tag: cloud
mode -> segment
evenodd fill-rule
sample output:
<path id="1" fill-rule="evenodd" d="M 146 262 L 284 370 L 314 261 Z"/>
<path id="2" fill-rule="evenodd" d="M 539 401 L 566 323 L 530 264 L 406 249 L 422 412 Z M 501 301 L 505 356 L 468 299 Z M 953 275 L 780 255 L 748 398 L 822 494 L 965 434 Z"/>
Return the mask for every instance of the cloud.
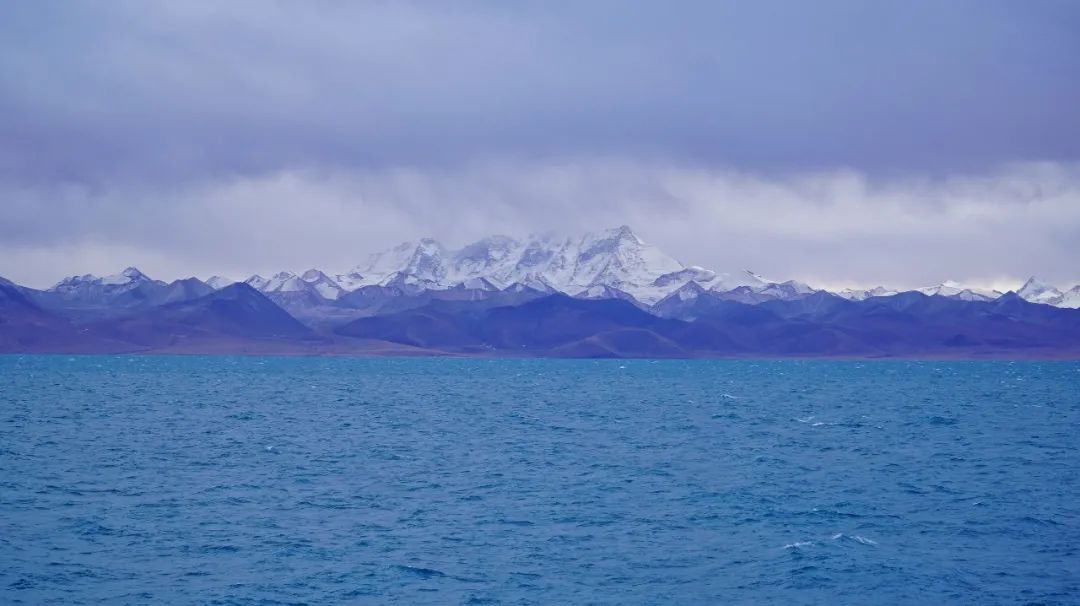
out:
<path id="1" fill-rule="evenodd" d="M 43 0 L 7 6 L 0 30 L 0 273 L 41 287 L 71 272 L 110 272 L 132 263 L 163 277 L 351 266 L 375 249 L 427 234 L 459 243 L 490 232 L 577 231 L 627 223 L 686 262 L 817 282 L 913 285 L 953 278 L 999 283 L 1037 273 L 1058 282 L 1077 281 L 1077 165 L 1080 147 L 1080 4 L 1065 2 L 1026 4 L 993 0 L 866 2 L 682 2 L 675 6 L 630 2 L 307 2 L 118 0 L 94 5 Z"/>
<path id="2" fill-rule="evenodd" d="M 1007 286 L 1033 273 L 1069 286 L 1080 281 L 1075 262 L 1080 252 L 1080 164 L 1048 163 L 1011 165 L 985 175 L 959 175 L 941 178 L 878 178 L 849 169 L 773 174 L 616 158 L 581 158 L 556 162 L 480 162 L 453 168 L 301 169 L 209 180 L 179 188 L 160 189 L 126 185 L 98 188 L 62 186 L 0 190 L 0 274 L 43 287 L 70 273 L 109 273 L 132 263 L 161 278 L 220 273 L 243 278 L 251 273 L 317 267 L 340 272 L 360 262 L 370 253 L 405 240 L 433 235 L 455 246 L 494 232 L 518 235 L 549 229 L 573 233 L 625 223 L 684 262 L 727 271 L 748 268 L 775 278 L 796 278 L 823 286 L 870 285 L 919 286 L 956 278 L 979 284 Z"/>
<path id="3" fill-rule="evenodd" d="M 445 166 L 487 158 L 528 160 L 580 156 L 630 156 L 765 171 L 811 170 L 853 165 L 866 172 L 947 172 L 987 169 L 1016 160 L 1078 160 L 1080 151 L 1080 7 L 1072 3 L 956 2 L 685 2 L 673 7 L 654 3 L 440 2 L 307 3 L 118 1 L 95 5 L 42 1 L 11 6 L 0 25 L 0 176 L 8 181 L 72 181 L 95 184 L 119 179 L 175 182 L 312 167 Z"/>

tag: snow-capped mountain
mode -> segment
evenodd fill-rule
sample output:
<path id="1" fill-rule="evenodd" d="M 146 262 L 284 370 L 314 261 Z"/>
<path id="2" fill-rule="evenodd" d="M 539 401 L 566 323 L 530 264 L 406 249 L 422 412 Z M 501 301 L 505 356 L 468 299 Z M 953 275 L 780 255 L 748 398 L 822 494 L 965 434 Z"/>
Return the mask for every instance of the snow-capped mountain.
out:
<path id="1" fill-rule="evenodd" d="M 323 308 L 345 293 L 336 283 L 322 272 L 317 270 L 309 270 L 301 276 L 287 271 L 281 271 L 268 278 L 257 275 L 250 277 L 246 283 L 262 293 L 276 303 L 299 317 L 305 316 L 310 312 Z"/>
<path id="2" fill-rule="evenodd" d="M 294 307 L 303 301 L 320 306 L 340 301 L 345 295 L 370 286 L 392 289 L 403 297 L 456 288 L 492 293 L 517 288 L 553 293 L 559 292 L 578 298 L 630 298 L 649 307 L 672 295 L 687 296 L 702 292 L 716 293 L 725 300 L 754 304 L 774 300 L 791 300 L 810 296 L 821 290 L 801 282 L 772 280 L 748 270 L 727 273 L 682 263 L 637 236 L 628 226 L 571 236 L 548 232 L 533 234 L 521 239 L 500 235 L 489 236 L 455 250 L 431 238 L 407 242 L 369 256 L 367 260 L 344 273 L 330 274 L 313 268 L 300 275 L 282 271 L 267 279 L 256 274 L 246 281 L 249 285 Z M 937 285 L 913 289 L 923 294 L 967 301 L 993 301 L 1003 295 L 999 291 L 974 287 L 950 280 Z M 1080 292 L 1065 293 L 1033 277 L 1017 293 L 1030 302 L 1061 306 L 1080 306 Z M 879 286 L 868 289 L 845 289 L 831 293 L 858 302 L 872 297 L 891 297 L 902 290 Z M 216 289 L 232 281 L 215 276 L 207 282 Z M 112 276 L 108 280 L 121 282 L 122 277 Z M 284 293 L 306 293 L 288 296 Z"/>
<path id="3" fill-rule="evenodd" d="M 1017 293 L 1022 298 L 1030 302 L 1049 304 L 1053 305 L 1055 301 L 1059 300 L 1063 297 L 1063 293 L 1053 286 L 1033 276 L 1027 280 Z"/>
<path id="4" fill-rule="evenodd" d="M 138 309 L 199 298 L 213 292 L 213 288 L 197 278 L 178 279 L 169 283 L 152 279 L 133 266 L 118 273 L 101 277 L 88 274 L 66 278 L 46 291 L 27 290 L 35 301 L 47 308 L 64 310 L 69 312 L 78 311 L 81 316 L 98 316 L 125 312 Z"/>
<path id="5" fill-rule="evenodd" d="M 967 286 L 952 280 L 947 280 L 941 284 L 913 289 L 914 292 L 918 292 L 930 296 L 939 296 L 968 301 L 989 301 L 994 300 L 1004 294 L 998 291 Z M 905 291 L 887 288 L 883 286 L 878 286 L 874 288 L 865 290 L 848 288 L 832 293 L 849 300 L 860 301 L 873 297 L 890 297 Z"/>
<path id="6" fill-rule="evenodd" d="M 236 283 L 236 280 L 218 275 L 213 275 L 204 282 L 215 290 L 223 288 L 232 284 Z"/>
<path id="7" fill-rule="evenodd" d="M 92 289 L 99 289 L 115 293 L 123 292 L 137 287 L 141 284 L 156 282 L 148 277 L 135 267 L 129 267 L 118 273 L 102 277 L 86 274 L 79 276 L 72 276 L 64 279 L 49 289 L 50 292 L 61 293 L 73 293 L 82 292 Z"/>
<path id="8" fill-rule="evenodd" d="M 883 297 L 897 295 L 898 291 L 880 286 L 864 290 L 847 288 L 833 293 L 843 298 L 855 301 L 861 301 L 873 297 Z"/>
<path id="9" fill-rule="evenodd" d="M 970 301 L 986 301 L 995 300 L 1004 293 L 994 290 L 990 290 L 968 287 L 956 281 L 948 280 L 941 284 L 934 286 L 916 289 L 917 291 L 930 296 L 942 296 Z"/>
<path id="10" fill-rule="evenodd" d="M 1032 303 L 1040 303 L 1063 308 L 1080 308 L 1080 285 L 1075 286 L 1067 291 L 1063 292 L 1055 287 L 1036 277 L 1030 277 L 1017 292 L 1020 297 Z"/>
<path id="11" fill-rule="evenodd" d="M 1080 284 L 1067 291 L 1058 299 L 1051 304 L 1063 308 L 1080 309 Z"/>
<path id="12" fill-rule="evenodd" d="M 40 295 L 43 301 L 51 301 L 53 305 L 69 306 L 77 308 L 124 307 L 143 305 L 156 300 L 167 286 L 164 282 L 153 280 L 134 267 L 129 267 L 119 273 L 100 277 L 90 274 L 67 277 Z"/>
<path id="13" fill-rule="evenodd" d="M 692 281 L 709 290 L 728 291 L 735 288 L 766 289 L 776 284 L 751 272 L 719 273 L 696 266 L 688 267 L 641 239 L 627 225 L 616 228 L 569 238 L 551 233 L 533 234 L 521 241 L 505 236 L 491 236 L 455 250 L 431 239 L 405 243 L 374 255 L 348 273 L 335 276 L 336 283 L 346 291 L 369 285 L 394 286 L 410 291 L 450 288 L 462 284 L 500 290 L 518 284 L 539 290 L 591 297 L 610 289 L 612 293 L 627 293 L 640 302 L 651 304 Z M 792 283 L 785 289 L 775 290 L 775 296 L 790 296 L 813 292 L 807 285 Z"/>
<path id="14" fill-rule="evenodd" d="M 325 299 L 330 300 L 336 300 L 346 292 L 338 283 L 321 271 L 314 269 L 310 269 L 300 276 L 300 279 L 312 288 Z"/>
<path id="15" fill-rule="evenodd" d="M 257 274 L 250 277 L 243 282 L 262 292 L 269 283 L 269 280 Z"/>
<path id="16" fill-rule="evenodd" d="M 267 279 L 255 274 L 245 282 L 263 294 L 280 293 L 304 293 L 326 300 L 335 300 L 344 292 L 339 285 L 321 271 L 312 269 L 305 272 L 302 276 L 286 271 L 279 272 Z"/>
<path id="17" fill-rule="evenodd" d="M 293 273 L 284 271 L 276 274 L 267 280 L 259 289 L 265 293 L 272 292 L 298 292 L 307 290 L 309 285 Z"/>
<path id="18" fill-rule="evenodd" d="M 1029 302 L 1067 308 L 1080 308 L 1080 285 L 1064 293 L 1055 287 L 1035 277 L 1030 277 L 1016 292 L 1019 297 Z M 1006 294 L 997 290 L 980 288 L 965 285 L 956 281 L 948 280 L 939 285 L 914 289 L 917 292 L 931 296 L 939 296 L 968 301 L 994 301 Z M 870 297 L 885 297 L 897 295 L 900 291 L 879 286 L 870 290 L 846 289 L 834 293 L 841 297 L 855 301 L 860 301 Z"/>

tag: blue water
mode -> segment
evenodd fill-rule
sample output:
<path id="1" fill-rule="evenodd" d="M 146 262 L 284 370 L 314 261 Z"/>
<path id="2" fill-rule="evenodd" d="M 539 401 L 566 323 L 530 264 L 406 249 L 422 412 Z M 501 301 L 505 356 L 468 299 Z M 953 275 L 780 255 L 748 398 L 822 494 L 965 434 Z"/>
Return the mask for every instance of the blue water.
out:
<path id="1" fill-rule="evenodd" d="M 290 603 L 605 603 L 1080 604 L 1080 363 L 629 361 L 0 356 L 0 603 L 166 603 L 267 604 Z"/>

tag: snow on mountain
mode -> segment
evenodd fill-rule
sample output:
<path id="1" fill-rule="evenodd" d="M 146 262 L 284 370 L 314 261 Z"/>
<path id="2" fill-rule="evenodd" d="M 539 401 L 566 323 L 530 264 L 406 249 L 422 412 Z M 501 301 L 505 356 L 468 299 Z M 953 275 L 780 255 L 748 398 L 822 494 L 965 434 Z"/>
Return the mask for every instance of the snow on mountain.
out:
<path id="1" fill-rule="evenodd" d="M 465 289 L 478 290 L 490 292 L 494 292 L 502 290 L 500 287 L 487 278 L 469 278 L 460 283 Z"/>
<path id="2" fill-rule="evenodd" d="M 673 284 L 668 289 L 652 284 L 662 276 L 686 270 L 680 263 L 637 237 L 629 227 L 621 227 L 575 237 L 562 237 L 555 234 L 533 234 L 523 241 L 500 235 L 485 238 L 457 250 L 449 249 L 432 239 L 404 243 L 386 251 L 372 255 L 367 262 L 354 268 L 348 275 L 356 279 L 338 281 L 345 288 L 372 285 L 411 287 L 415 289 L 444 289 L 482 279 L 499 290 L 518 283 L 535 288 L 552 289 L 571 294 L 602 285 L 627 292 L 644 301 L 654 300 L 703 272 L 713 276 L 712 272 L 698 268 L 683 280 L 668 280 Z"/>
<path id="3" fill-rule="evenodd" d="M 520 240 L 502 235 L 489 236 L 455 250 L 429 238 L 404 243 L 373 255 L 347 273 L 330 276 L 313 268 L 300 277 L 285 271 L 269 279 L 253 276 L 247 283 L 264 292 L 299 292 L 305 284 L 329 301 L 368 285 L 395 288 L 412 295 L 427 290 L 445 290 L 461 286 L 473 290 L 497 291 L 515 287 L 562 293 L 579 297 L 601 297 L 624 293 L 649 306 L 678 291 L 687 297 L 701 290 L 720 294 L 731 300 L 754 302 L 778 299 L 798 299 L 818 292 L 813 287 L 798 281 L 776 281 L 747 270 L 727 274 L 696 266 L 686 266 L 638 237 L 628 226 L 571 236 L 548 233 L 532 234 Z M 935 286 L 919 288 L 918 292 L 970 301 L 990 301 L 1002 296 L 998 291 L 976 288 L 949 280 Z M 1021 289 L 1020 296 L 1032 302 L 1055 304 L 1066 299 L 1062 292 L 1033 278 Z M 896 295 L 899 291 L 880 286 L 870 289 L 844 289 L 833 294 L 852 300 Z"/>
<path id="4" fill-rule="evenodd" d="M 119 273 L 103 277 L 98 277 L 91 274 L 85 274 L 81 276 L 72 276 L 64 279 L 48 290 L 62 293 L 85 289 L 89 287 L 103 288 L 112 291 L 117 292 L 134 288 L 143 283 L 155 282 L 134 267 L 128 267 Z"/>
<path id="5" fill-rule="evenodd" d="M 930 296 L 941 296 L 970 301 L 987 301 L 994 300 L 1001 296 L 1003 293 L 997 291 L 981 289 L 969 287 L 955 281 L 948 280 L 939 285 L 916 289 L 917 291 Z"/>
<path id="6" fill-rule="evenodd" d="M 691 266 L 678 271 L 665 274 L 658 277 L 653 283 L 653 285 L 660 288 L 664 288 L 695 282 L 699 284 L 711 282 L 717 276 L 716 272 L 696 266 Z"/>
<path id="7" fill-rule="evenodd" d="M 237 282 L 233 279 L 218 275 L 213 275 L 204 282 L 215 290 L 223 288 Z"/>
<path id="8" fill-rule="evenodd" d="M 1080 284 L 1067 291 L 1052 304 L 1062 308 L 1080 309 Z"/>
<path id="9" fill-rule="evenodd" d="M 762 286 L 754 287 L 753 290 L 758 294 L 766 298 L 779 299 L 790 299 L 802 297 L 812 294 L 817 291 L 804 283 L 792 280 L 780 283 L 769 282 Z"/>
<path id="10" fill-rule="evenodd" d="M 483 279 L 494 285 L 512 274 L 513 265 L 517 263 L 522 245 L 517 241 L 506 236 L 497 235 L 482 239 L 455 252 L 451 257 L 449 264 L 450 279 L 464 282 L 477 279 Z"/>
<path id="11" fill-rule="evenodd" d="M 1080 308 L 1080 285 L 1064 293 L 1053 286 L 1035 277 L 1028 279 L 1016 294 L 1026 301 L 1066 308 Z M 939 285 L 915 289 L 915 291 L 931 296 L 940 296 L 967 301 L 995 301 L 1003 295 L 1001 291 L 971 287 L 955 281 L 949 280 Z M 871 290 L 845 289 L 834 293 L 841 297 L 858 301 L 871 297 L 897 295 L 898 291 L 878 286 Z"/>
<path id="12" fill-rule="evenodd" d="M 352 292 L 363 286 L 368 284 L 365 276 L 357 271 L 354 270 L 344 274 L 337 274 L 333 276 L 333 280 L 344 292 Z"/>
<path id="13" fill-rule="evenodd" d="M 335 300 L 345 293 L 345 290 L 332 279 L 321 271 L 314 269 L 309 269 L 299 278 L 305 283 L 315 290 L 319 295 L 328 300 Z"/>
<path id="14" fill-rule="evenodd" d="M 164 285 L 164 283 L 149 279 L 146 274 L 133 267 L 129 267 L 119 273 L 114 273 L 103 278 L 99 278 L 90 272 L 82 275 L 74 275 L 59 282 L 48 291 L 67 295 L 97 291 L 114 294 L 125 292 L 144 284 L 155 284 Z"/>
<path id="15" fill-rule="evenodd" d="M 309 295 L 303 300 L 316 301 L 321 299 L 336 300 L 344 291 L 336 283 L 321 271 L 313 269 L 307 271 L 301 276 L 288 271 L 282 271 L 275 274 L 268 279 L 257 275 L 253 276 L 247 280 L 248 284 L 265 294 L 298 294 Z"/>
<path id="16" fill-rule="evenodd" d="M 996 291 L 989 291 L 966 288 L 950 297 L 955 299 L 967 301 L 991 301 L 995 300 L 1003 294 Z"/>
<path id="17" fill-rule="evenodd" d="M 856 301 L 860 301 L 872 297 L 879 297 L 892 296 L 898 294 L 898 291 L 880 286 L 865 290 L 848 288 L 833 293 L 843 298 Z"/>
<path id="18" fill-rule="evenodd" d="M 682 301 L 687 301 L 695 299 L 708 292 L 705 288 L 695 281 L 691 281 L 686 283 L 667 296 Z"/>
<path id="19" fill-rule="evenodd" d="M 587 287 L 596 284 L 611 286 L 627 292 L 637 297 L 639 292 L 647 298 L 653 294 L 645 290 L 663 275 L 685 269 L 683 265 L 654 246 L 647 244 L 635 235 L 629 227 L 622 226 L 616 229 L 584 236 L 578 246 L 574 267 L 566 286 Z"/>
<path id="20" fill-rule="evenodd" d="M 91 310 L 118 309 L 131 309 L 154 304 L 162 300 L 170 288 L 163 282 L 151 279 L 134 267 L 129 267 L 119 273 L 101 277 L 88 274 L 66 278 L 37 297 L 37 301 L 48 307 L 52 307 L 87 312 Z"/>
<path id="21" fill-rule="evenodd" d="M 265 287 L 269 284 L 269 280 L 257 274 L 247 279 L 245 283 L 260 291 L 263 291 Z"/>
<path id="22" fill-rule="evenodd" d="M 296 308 L 308 305 L 320 307 L 366 286 L 379 286 L 409 295 L 425 291 L 461 288 L 472 291 L 561 292 L 578 298 L 627 298 L 652 306 L 673 295 L 685 301 L 709 292 L 722 299 L 753 303 L 779 299 L 800 299 L 819 291 L 804 283 L 795 281 L 778 282 L 747 270 L 725 274 L 697 266 L 686 266 L 639 237 L 627 226 L 569 237 L 549 232 L 530 235 L 521 240 L 501 235 L 490 236 L 454 250 L 430 238 L 405 243 L 369 256 L 366 262 L 343 274 L 330 275 L 313 268 L 299 275 L 284 270 L 268 278 L 253 274 L 245 283 Z M 126 297 L 166 285 L 150 279 L 131 266 L 118 274 L 102 277 L 90 275 L 68 277 L 50 289 L 63 299 L 96 299 L 147 284 L 145 288 Z M 1080 309 L 1080 285 L 1065 293 L 1033 276 L 1020 288 L 1017 295 L 1030 302 Z M 951 280 L 915 290 L 924 294 L 970 301 L 994 301 L 1002 295 L 998 291 L 975 288 Z M 881 286 L 869 289 L 845 289 L 832 293 L 853 301 L 897 295 L 899 291 Z M 214 275 L 205 283 L 217 290 L 235 282 L 230 279 Z"/>
<path id="23" fill-rule="evenodd" d="M 804 284 L 792 282 L 783 287 L 752 272 L 719 273 L 697 266 L 686 266 L 640 238 L 627 225 L 616 228 L 569 237 L 549 232 L 530 235 L 521 240 L 501 235 L 487 237 L 458 249 L 450 249 L 431 239 L 407 242 L 373 255 L 347 273 L 334 276 L 333 280 L 345 293 L 370 285 L 400 288 L 409 293 L 432 289 L 441 290 L 463 285 L 490 290 L 503 290 L 513 285 L 586 297 L 608 292 L 627 293 L 640 302 L 652 304 L 692 281 L 704 289 L 725 292 L 742 286 L 753 290 L 772 289 L 763 298 L 801 296 L 815 291 Z"/>
<path id="24" fill-rule="evenodd" d="M 1030 302 L 1050 305 L 1058 307 L 1076 309 L 1080 308 L 1080 285 L 1075 286 L 1069 290 L 1064 292 L 1049 284 L 1032 276 L 1017 292 L 1020 297 Z"/>
<path id="25" fill-rule="evenodd" d="M 619 289 L 603 284 L 596 284 L 574 295 L 576 298 L 587 299 L 619 299 L 629 301 L 633 303 L 638 303 L 637 299 L 628 293 Z"/>
<path id="26" fill-rule="evenodd" d="M 307 283 L 300 279 L 300 277 L 291 272 L 283 271 L 272 276 L 262 290 L 265 292 L 299 292 L 307 290 Z"/>
<path id="27" fill-rule="evenodd" d="M 311 269 L 300 275 L 287 271 L 281 271 L 268 278 L 257 275 L 251 277 L 245 282 L 291 312 L 302 315 L 310 311 L 324 307 L 328 301 L 334 301 L 347 292 L 336 281 L 318 269 Z"/>
<path id="28" fill-rule="evenodd" d="M 416 242 L 406 242 L 386 251 L 371 255 L 365 265 L 358 266 L 349 273 L 361 276 L 360 285 L 388 285 L 395 283 L 430 285 L 435 288 L 453 286 L 444 283 L 448 273 L 445 261 L 446 251 L 442 245 L 433 239 L 426 238 Z"/>
<path id="29" fill-rule="evenodd" d="M 113 274 L 100 279 L 101 284 L 107 286 L 114 286 L 129 285 L 137 283 L 141 281 L 150 281 L 149 278 L 135 267 L 129 267 L 118 274 Z"/>
<path id="30" fill-rule="evenodd" d="M 1064 294 L 1056 288 L 1043 281 L 1035 277 L 1030 277 L 1017 293 L 1022 298 L 1033 303 L 1040 303 L 1053 305 L 1055 301 L 1059 301 L 1063 298 Z"/>
<path id="31" fill-rule="evenodd" d="M 948 280 L 938 285 L 918 288 L 913 290 L 929 296 L 940 296 L 968 301 L 990 301 L 999 298 L 1003 293 L 992 290 L 981 289 L 964 285 L 952 280 Z M 878 286 L 874 288 L 865 290 L 848 288 L 832 293 L 843 298 L 855 301 L 860 301 L 873 297 L 890 297 L 905 291 Z"/>
<path id="32" fill-rule="evenodd" d="M 733 290 L 740 287 L 748 287 L 752 290 L 756 290 L 767 286 L 774 283 L 749 270 L 745 270 L 732 274 L 724 273 L 718 274 L 710 281 L 703 284 L 708 290 L 719 292 L 724 292 Z"/>

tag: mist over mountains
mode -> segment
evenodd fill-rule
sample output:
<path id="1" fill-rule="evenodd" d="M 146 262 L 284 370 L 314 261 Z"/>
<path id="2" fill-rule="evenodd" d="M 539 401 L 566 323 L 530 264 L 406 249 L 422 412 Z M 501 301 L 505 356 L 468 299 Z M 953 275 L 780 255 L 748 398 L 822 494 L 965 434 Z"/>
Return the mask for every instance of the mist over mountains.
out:
<path id="1" fill-rule="evenodd" d="M 905 292 L 886 287 L 830 292 L 794 280 L 774 281 L 749 271 L 723 272 L 683 264 L 640 239 L 628 226 L 571 237 L 546 232 L 519 239 L 494 235 L 455 250 L 429 238 L 376 253 L 347 272 L 332 275 L 314 268 L 299 274 L 284 271 L 239 282 L 220 276 L 162 282 L 131 267 L 113 276 L 72 276 L 43 291 L 0 280 L 0 352 L 208 352 L 335 354 L 568 356 L 579 357 L 848 356 L 863 357 L 1076 357 L 1080 349 L 1080 285 L 1064 291 L 1031 277 L 1017 292 L 988 291 L 952 282 Z"/>

